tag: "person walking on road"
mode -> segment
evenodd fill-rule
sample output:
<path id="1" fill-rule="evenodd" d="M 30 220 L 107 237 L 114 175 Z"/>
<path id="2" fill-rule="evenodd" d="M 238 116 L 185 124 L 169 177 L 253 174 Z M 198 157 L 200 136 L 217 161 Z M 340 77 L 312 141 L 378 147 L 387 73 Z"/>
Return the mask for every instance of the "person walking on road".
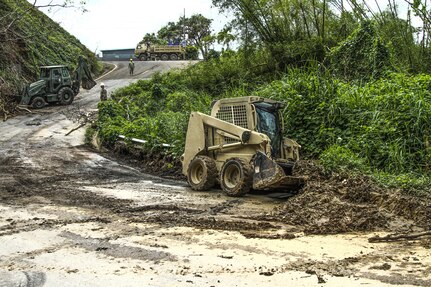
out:
<path id="1" fill-rule="evenodd" d="M 129 70 L 129 74 L 132 75 L 133 75 L 134 71 L 135 63 L 134 65 L 133 59 L 130 59 L 129 66 L 128 64 Z"/>
<path id="2" fill-rule="evenodd" d="M 101 83 L 100 85 L 101 89 L 100 94 L 100 100 L 102 101 L 106 101 L 108 97 L 108 94 L 106 88 L 105 90 L 105 86 L 104 83 Z"/>

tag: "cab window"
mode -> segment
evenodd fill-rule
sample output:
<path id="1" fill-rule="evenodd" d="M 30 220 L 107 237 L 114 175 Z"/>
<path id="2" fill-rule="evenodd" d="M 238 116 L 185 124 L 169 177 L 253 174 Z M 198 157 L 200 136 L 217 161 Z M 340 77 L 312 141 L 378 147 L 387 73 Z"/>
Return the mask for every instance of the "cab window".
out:
<path id="1" fill-rule="evenodd" d="M 69 72 L 67 68 L 62 68 L 62 74 L 64 78 L 70 77 L 69 76 Z"/>
<path id="2" fill-rule="evenodd" d="M 49 78 L 49 73 L 50 73 L 49 69 L 41 69 L 40 79 L 41 77 L 41 79 L 46 78 L 44 79 Z"/>
<path id="3" fill-rule="evenodd" d="M 54 69 L 53 72 L 53 77 L 56 78 L 60 78 L 61 76 L 59 69 Z"/>

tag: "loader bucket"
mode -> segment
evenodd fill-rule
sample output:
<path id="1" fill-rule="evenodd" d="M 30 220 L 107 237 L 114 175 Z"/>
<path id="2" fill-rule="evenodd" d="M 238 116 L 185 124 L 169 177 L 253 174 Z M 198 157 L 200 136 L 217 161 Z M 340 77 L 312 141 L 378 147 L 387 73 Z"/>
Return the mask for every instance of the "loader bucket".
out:
<path id="1" fill-rule="evenodd" d="M 253 177 L 253 189 L 259 190 L 272 189 L 276 189 L 297 190 L 303 186 L 305 182 L 303 178 L 299 177 L 291 176 L 286 175 L 282 167 L 277 164 L 276 162 L 269 158 L 262 152 L 258 152 L 254 160 L 254 165 L 255 171 Z"/>
<path id="2" fill-rule="evenodd" d="M 89 90 L 95 86 L 96 84 L 96 82 L 95 81 L 91 79 L 83 78 L 82 81 L 82 85 L 81 83 L 83 89 Z"/>

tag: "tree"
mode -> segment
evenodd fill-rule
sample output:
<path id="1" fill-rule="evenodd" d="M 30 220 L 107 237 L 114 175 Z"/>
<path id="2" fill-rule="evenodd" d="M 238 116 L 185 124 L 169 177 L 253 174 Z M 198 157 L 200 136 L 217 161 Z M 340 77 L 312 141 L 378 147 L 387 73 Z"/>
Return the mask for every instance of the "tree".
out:
<path id="1" fill-rule="evenodd" d="M 209 19 L 200 14 L 195 14 L 188 18 L 183 19 L 185 27 L 185 31 L 188 36 L 188 41 L 190 41 L 193 45 L 197 46 L 200 50 L 204 59 L 206 59 L 207 54 L 209 47 L 214 41 L 214 39 L 209 40 L 207 37 L 211 36 L 211 31 L 210 26 L 211 28 L 212 19 Z"/>
<path id="2" fill-rule="evenodd" d="M 236 39 L 235 35 L 232 34 L 232 27 L 230 26 L 228 26 L 223 29 L 217 34 L 217 42 L 218 44 L 222 44 L 223 46 L 226 50 L 230 50 L 230 43 Z"/>
<path id="3" fill-rule="evenodd" d="M 165 41 L 159 38 L 154 34 L 156 33 L 146 33 L 142 40 L 141 39 L 140 44 L 144 43 L 148 43 L 155 44 L 163 45 L 167 43 L 167 41 Z"/>
<path id="4" fill-rule="evenodd" d="M 170 22 L 159 30 L 156 35 L 147 33 L 140 43 L 149 42 L 157 44 L 173 44 L 177 45 L 182 43 L 185 39 L 189 45 L 190 44 L 195 46 L 199 49 L 205 59 L 211 45 L 215 42 L 216 38 L 211 33 L 210 27 L 213 20 L 206 18 L 200 14 L 194 14 L 190 18 L 182 17 L 179 18 L 178 22 Z M 195 58 L 194 52 L 192 52 L 190 57 Z"/>
<path id="5" fill-rule="evenodd" d="M 235 25 L 238 30 L 242 31 L 242 42 L 245 47 L 245 51 L 249 49 L 248 45 L 257 43 L 264 47 L 269 53 L 269 58 L 273 63 L 274 68 L 284 70 L 285 65 L 303 65 L 310 59 L 322 61 L 325 55 L 325 46 L 329 45 L 334 42 L 331 38 L 327 28 L 337 19 L 334 13 L 329 9 L 327 1 L 315 0 L 213 0 L 212 3 L 222 11 L 230 11 L 234 13 L 236 18 L 232 25 Z"/>
<path id="6" fill-rule="evenodd" d="M 180 44 L 183 37 L 183 28 L 181 22 L 182 17 L 177 23 L 173 22 L 169 22 L 166 26 L 162 27 L 157 33 L 157 37 L 167 43 L 178 44 L 176 45 Z"/>
<path id="7" fill-rule="evenodd" d="M 393 70 L 389 48 L 383 42 L 377 31 L 376 26 L 370 21 L 363 21 L 360 27 L 351 34 L 346 40 L 341 42 L 338 46 L 332 49 L 328 56 L 327 61 L 332 74 L 336 75 L 340 78 L 347 80 L 364 80 L 377 79 L 384 75 L 387 71 Z"/>

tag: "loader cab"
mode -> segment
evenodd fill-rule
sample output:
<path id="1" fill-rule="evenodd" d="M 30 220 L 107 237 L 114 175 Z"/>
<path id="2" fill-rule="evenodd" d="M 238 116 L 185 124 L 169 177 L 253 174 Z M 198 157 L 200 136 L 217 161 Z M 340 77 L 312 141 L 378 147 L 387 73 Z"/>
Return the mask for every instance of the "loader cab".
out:
<path id="1" fill-rule="evenodd" d="M 250 96 L 248 97 L 242 97 L 227 99 L 223 99 L 213 102 L 211 106 L 212 110 L 211 115 L 217 118 L 247 129 L 266 134 L 271 139 L 271 156 L 275 158 L 282 158 L 282 149 L 283 137 L 282 133 L 283 129 L 283 118 L 279 110 L 284 106 L 281 102 L 269 99 L 264 99 L 260 97 Z M 223 145 L 236 141 L 228 137 L 224 137 Z"/>
<path id="2" fill-rule="evenodd" d="M 47 88 L 47 93 L 57 93 L 61 87 L 66 86 L 71 86 L 71 77 L 68 68 L 65 66 L 58 66 L 42 66 L 40 69 L 40 79 L 45 80 Z"/>
<path id="3" fill-rule="evenodd" d="M 282 132 L 282 123 L 281 116 L 279 110 L 281 106 L 276 103 L 260 102 L 254 103 L 256 114 L 256 128 L 258 132 L 266 134 L 270 138 L 271 142 L 271 156 L 275 158 L 281 158 L 281 149 L 283 137 Z"/>

